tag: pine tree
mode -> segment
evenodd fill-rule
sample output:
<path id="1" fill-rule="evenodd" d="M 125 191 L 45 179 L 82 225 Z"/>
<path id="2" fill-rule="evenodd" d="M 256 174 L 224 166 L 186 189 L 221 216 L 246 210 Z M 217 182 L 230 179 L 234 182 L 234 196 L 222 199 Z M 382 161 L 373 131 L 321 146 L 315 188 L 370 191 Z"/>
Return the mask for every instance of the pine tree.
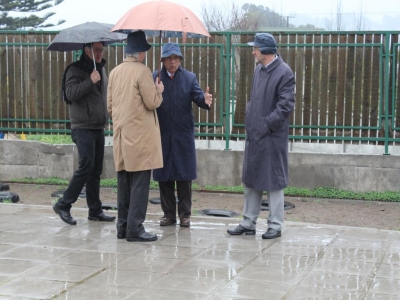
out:
<path id="1" fill-rule="evenodd" d="M 65 0 L 55 0 L 54 4 L 48 3 L 53 0 L 0 0 L 0 29 L 5 30 L 30 29 L 49 27 L 62 24 L 66 20 L 60 20 L 57 24 L 45 23 L 47 19 L 54 15 L 56 13 L 49 12 L 40 17 L 33 14 L 28 16 L 16 17 L 11 16 L 7 13 L 12 12 L 22 13 L 37 12 L 42 11 L 57 5 L 63 2 Z"/>

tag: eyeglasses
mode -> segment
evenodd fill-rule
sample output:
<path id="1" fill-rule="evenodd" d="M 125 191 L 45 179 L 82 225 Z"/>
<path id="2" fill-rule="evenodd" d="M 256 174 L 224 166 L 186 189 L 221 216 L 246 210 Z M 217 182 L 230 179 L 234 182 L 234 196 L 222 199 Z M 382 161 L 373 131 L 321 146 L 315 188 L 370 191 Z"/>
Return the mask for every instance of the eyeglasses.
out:
<path id="1" fill-rule="evenodd" d="M 253 47 L 253 51 L 259 51 L 259 48 L 257 47 Z"/>
<path id="2" fill-rule="evenodd" d="M 102 48 L 93 48 L 93 52 L 98 53 L 102 53 L 104 49 Z"/>
<path id="3" fill-rule="evenodd" d="M 175 61 L 180 60 L 180 57 L 178 56 L 170 56 L 165 59 L 170 60 L 172 60 L 170 61 L 175 60 Z"/>

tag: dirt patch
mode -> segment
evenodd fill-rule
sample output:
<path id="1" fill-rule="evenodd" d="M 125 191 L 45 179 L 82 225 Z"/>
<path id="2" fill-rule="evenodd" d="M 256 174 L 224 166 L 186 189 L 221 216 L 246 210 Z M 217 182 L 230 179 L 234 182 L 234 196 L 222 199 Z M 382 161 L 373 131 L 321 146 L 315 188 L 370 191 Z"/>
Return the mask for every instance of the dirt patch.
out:
<path id="1" fill-rule="evenodd" d="M 295 208 L 291 209 L 285 211 L 285 220 L 289 221 L 322 224 L 377 228 L 378 229 L 400 230 L 400 203 L 375 202 L 371 201 L 347 200 L 333 200 L 310 198 L 285 197 L 285 200 L 295 205 Z M 243 206 L 243 194 L 211 193 L 197 192 L 193 192 L 193 203 L 192 207 L 193 215 L 199 215 L 198 211 L 205 209 L 223 209 L 233 211 L 241 215 Z M 17 193 L 20 197 L 20 203 L 26 204 L 45 205 L 52 205 L 57 198 L 52 197 L 51 194 L 56 191 L 66 187 L 32 184 L 19 184 L 9 183 L 10 187 L 10 191 Z M 115 188 L 101 188 L 101 197 L 103 204 L 112 204 L 116 205 L 117 199 L 117 193 Z M 148 204 L 148 213 L 156 213 L 162 215 L 161 205 L 157 204 Z M 83 198 L 75 202 L 74 207 L 86 207 L 86 200 Z M 159 196 L 158 191 L 152 190 L 150 193 L 150 198 L 155 198 Z M 259 218 L 266 218 L 268 215 L 268 211 L 262 211 Z"/>

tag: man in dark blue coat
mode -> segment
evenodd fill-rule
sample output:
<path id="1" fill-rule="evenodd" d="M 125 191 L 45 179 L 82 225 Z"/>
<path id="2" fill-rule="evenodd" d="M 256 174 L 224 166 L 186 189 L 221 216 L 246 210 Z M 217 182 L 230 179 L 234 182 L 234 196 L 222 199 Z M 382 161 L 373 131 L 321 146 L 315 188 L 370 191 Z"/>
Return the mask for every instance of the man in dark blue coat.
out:
<path id="1" fill-rule="evenodd" d="M 157 110 L 161 133 L 163 160 L 163 168 L 153 170 L 153 176 L 154 180 L 159 182 L 161 205 L 165 216 L 160 221 L 160 226 L 167 226 L 176 224 L 176 208 L 175 185 L 176 184 L 177 195 L 178 199 L 178 215 L 180 219 L 180 226 L 186 227 L 190 227 L 190 222 L 192 199 L 192 189 L 191 191 L 192 180 L 197 179 L 196 168 L 196 158 L 194 134 L 194 120 L 192 108 L 192 101 L 201 108 L 209 110 L 212 103 L 212 97 L 207 86 L 206 93 L 202 91 L 197 81 L 195 74 L 186 70 L 180 66 L 180 62 L 183 57 L 179 47 L 176 43 L 169 43 L 163 46 L 161 59 L 163 63 L 160 76 L 160 80 L 164 83 L 163 102 Z M 153 73 L 154 80 L 159 74 L 159 70 Z"/>
<path id="2" fill-rule="evenodd" d="M 253 53 L 258 63 L 254 73 L 251 96 L 246 106 L 245 126 L 247 135 L 245 143 L 245 150 L 242 179 L 245 186 L 245 199 L 242 222 L 234 229 L 227 231 L 232 235 L 239 235 L 243 234 L 254 235 L 257 219 L 261 209 L 262 196 L 264 191 L 268 192 L 269 215 L 268 220 L 268 229 L 262 236 L 265 240 L 280 237 L 284 216 L 284 189 L 288 182 L 288 152 L 289 118 L 294 108 L 295 98 L 295 79 L 292 70 L 277 54 L 276 42 L 273 36 L 267 33 L 256 33 L 255 41 L 247 44 L 253 46 Z"/>

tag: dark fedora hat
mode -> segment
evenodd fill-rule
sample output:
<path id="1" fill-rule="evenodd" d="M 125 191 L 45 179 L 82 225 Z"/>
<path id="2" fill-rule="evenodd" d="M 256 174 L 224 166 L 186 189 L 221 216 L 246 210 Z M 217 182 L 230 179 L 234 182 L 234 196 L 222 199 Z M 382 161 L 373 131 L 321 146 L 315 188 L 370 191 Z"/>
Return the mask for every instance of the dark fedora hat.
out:
<path id="1" fill-rule="evenodd" d="M 275 39 L 271 34 L 267 33 L 256 33 L 254 42 L 249 42 L 248 45 L 253 46 L 259 48 L 261 53 L 264 54 L 276 54 L 277 52 L 277 48 Z"/>
<path id="2" fill-rule="evenodd" d="M 151 45 L 147 43 L 146 37 L 144 32 L 141 30 L 133 32 L 132 32 L 128 34 L 127 39 L 127 45 L 125 48 L 125 53 L 128 54 L 136 53 L 140 52 L 144 52 L 148 51 L 151 47 Z"/>

